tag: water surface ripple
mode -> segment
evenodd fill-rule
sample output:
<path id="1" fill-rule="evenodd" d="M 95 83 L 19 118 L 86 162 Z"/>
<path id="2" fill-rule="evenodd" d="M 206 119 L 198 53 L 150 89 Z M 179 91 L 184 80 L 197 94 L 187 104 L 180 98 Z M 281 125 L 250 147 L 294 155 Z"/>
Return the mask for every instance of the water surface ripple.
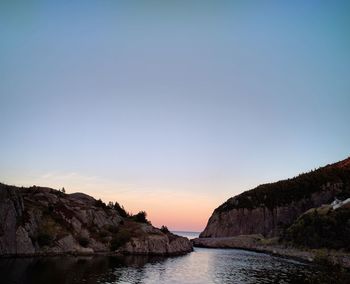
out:
<path id="1" fill-rule="evenodd" d="M 296 261 L 284 259 L 264 254 L 232 249 L 214 249 L 196 248 L 194 252 L 183 256 L 167 258 L 138 256 L 116 257 L 105 257 L 101 256 L 91 257 L 63 257 L 0 259 L 0 282 L 4 284 L 11 283 L 60 284 L 81 283 L 164 283 L 253 283 L 259 284 L 268 283 L 349 283 L 349 275 L 332 270 L 328 270 L 323 267 L 301 263 Z"/>

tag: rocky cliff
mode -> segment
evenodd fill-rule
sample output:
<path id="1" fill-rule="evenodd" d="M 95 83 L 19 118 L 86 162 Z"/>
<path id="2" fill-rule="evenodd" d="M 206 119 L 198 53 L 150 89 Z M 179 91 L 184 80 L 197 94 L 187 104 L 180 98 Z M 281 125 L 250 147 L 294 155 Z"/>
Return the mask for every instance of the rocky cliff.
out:
<path id="1" fill-rule="evenodd" d="M 192 250 L 192 246 L 188 239 L 174 235 L 169 232 L 160 230 L 147 223 L 139 223 L 127 217 L 122 217 L 114 208 L 106 206 L 103 202 L 96 200 L 92 197 L 82 193 L 67 194 L 50 188 L 39 187 L 21 188 L 0 184 L 0 255 L 42 255 L 65 254 L 121 253 L 154 254 L 165 255 L 186 253 Z"/>
<path id="2" fill-rule="evenodd" d="M 205 229 L 199 236 L 203 238 L 224 237 L 253 234 L 262 234 L 266 237 L 278 236 L 284 229 L 290 225 L 304 212 L 311 208 L 318 207 L 323 204 L 332 202 L 336 196 L 341 199 L 350 198 L 350 158 L 340 162 L 317 169 L 308 173 L 302 174 L 294 178 L 273 183 L 261 185 L 256 188 L 229 199 L 215 210 L 209 220 Z"/>

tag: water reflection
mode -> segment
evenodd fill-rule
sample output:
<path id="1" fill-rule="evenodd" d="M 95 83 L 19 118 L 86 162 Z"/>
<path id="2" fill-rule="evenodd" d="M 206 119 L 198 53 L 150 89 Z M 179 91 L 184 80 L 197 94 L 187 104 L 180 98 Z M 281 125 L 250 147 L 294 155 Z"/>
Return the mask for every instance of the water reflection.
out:
<path id="1" fill-rule="evenodd" d="M 201 248 L 188 255 L 170 258 L 139 256 L 113 257 L 61 257 L 4 259 L 0 259 L 0 283 L 33 283 L 37 284 L 46 283 L 59 284 L 82 283 L 202 283 L 349 283 L 350 274 L 331 271 L 326 271 L 320 267 L 308 265 L 263 254 L 236 250 L 203 249 Z"/>

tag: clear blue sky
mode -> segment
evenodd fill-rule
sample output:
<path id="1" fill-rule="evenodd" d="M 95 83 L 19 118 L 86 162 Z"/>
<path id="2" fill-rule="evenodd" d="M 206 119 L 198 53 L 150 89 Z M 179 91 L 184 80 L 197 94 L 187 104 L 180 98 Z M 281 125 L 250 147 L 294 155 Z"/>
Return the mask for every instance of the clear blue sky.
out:
<path id="1" fill-rule="evenodd" d="M 56 187 L 66 187 L 68 192 L 83 191 L 106 200 L 118 200 L 131 210 L 146 209 L 155 224 L 160 224 L 159 215 L 169 216 L 170 227 L 177 229 L 201 229 L 213 209 L 229 197 L 262 183 L 289 177 L 325 164 L 345 158 L 350 155 L 350 1 L 54 1 L 0 1 L 0 124 L 1 182 L 22 185 L 39 184 Z M 200 210 L 202 218 L 189 220 L 192 210 Z M 183 204 L 183 216 L 175 211 L 176 204 Z M 196 208 L 203 203 L 203 210 Z"/>

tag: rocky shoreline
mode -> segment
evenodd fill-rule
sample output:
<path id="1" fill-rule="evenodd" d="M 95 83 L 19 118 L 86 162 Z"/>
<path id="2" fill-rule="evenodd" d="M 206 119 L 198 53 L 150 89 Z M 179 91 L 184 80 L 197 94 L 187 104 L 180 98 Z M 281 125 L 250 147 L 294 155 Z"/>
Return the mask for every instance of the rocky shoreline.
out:
<path id="1" fill-rule="evenodd" d="M 291 178 L 271 183 L 263 184 L 232 197 L 215 209 L 210 217 L 204 230 L 197 239 L 192 240 L 193 245 L 198 247 L 219 248 L 232 248 L 250 250 L 310 262 L 326 263 L 343 267 L 349 269 L 350 265 L 350 165 L 350 157 L 339 162 L 327 165 L 296 176 Z"/>
<path id="2" fill-rule="evenodd" d="M 28 188 L 22 188 L 0 184 L 0 257 L 46 256 L 69 255 L 93 255 L 102 254 L 106 255 L 127 254 L 168 256 L 188 253 L 193 250 L 192 244 L 187 238 L 175 235 L 168 231 L 165 226 L 162 230 L 152 226 L 146 218 L 146 214 L 141 212 L 134 216 L 129 215 L 117 204 L 106 205 L 101 201 L 82 193 L 66 194 L 62 191 L 49 188 L 35 186 Z"/>
<path id="3" fill-rule="evenodd" d="M 350 253 L 342 251 L 321 249 L 302 249 L 286 245 L 287 244 L 279 244 L 277 239 L 265 239 L 262 235 L 256 234 L 254 235 L 241 235 L 233 237 L 205 238 L 196 238 L 191 240 L 194 247 L 215 248 L 225 248 L 240 249 L 269 254 L 280 257 L 287 258 L 310 263 L 320 263 L 332 265 L 337 265 L 350 270 Z"/>
<path id="4" fill-rule="evenodd" d="M 172 257 L 184 255 L 193 251 L 192 245 L 190 249 L 172 253 L 164 252 L 157 253 L 153 252 L 145 252 L 147 253 L 141 252 L 126 251 L 118 252 L 110 252 L 106 251 L 102 252 L 81 252 L 77 251 L 63 252 L 49 252 L 45 253 L 43 252 L 23 254 L 4 254 L 0 255 L 0 259 L 3 258 L 20 258 L 53 257 L 65 257 L 63 256 L 72 257 L 78 257 L 109 256 L 139 256 L 162 257 Z"/>

